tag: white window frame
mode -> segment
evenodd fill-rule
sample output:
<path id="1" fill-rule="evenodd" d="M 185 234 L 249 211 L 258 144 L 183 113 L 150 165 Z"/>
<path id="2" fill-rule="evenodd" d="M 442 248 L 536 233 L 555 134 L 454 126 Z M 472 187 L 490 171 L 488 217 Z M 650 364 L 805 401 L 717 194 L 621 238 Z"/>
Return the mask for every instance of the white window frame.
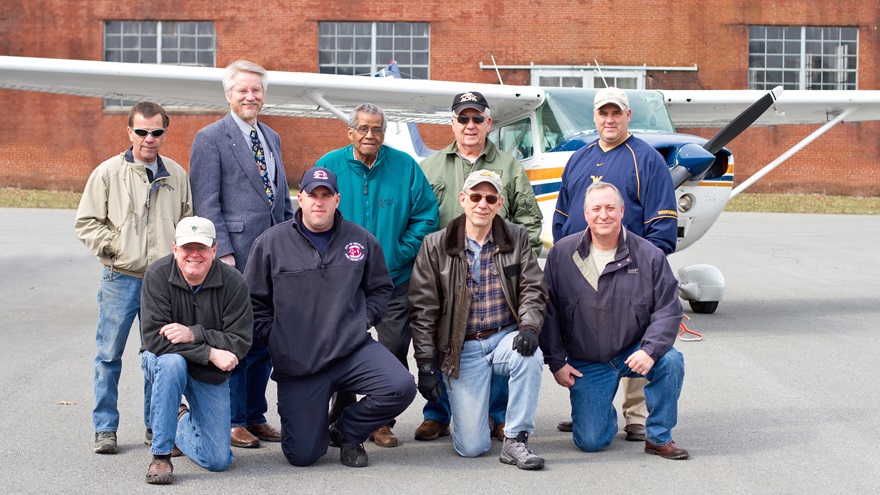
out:
<path id="1" fill-rule="evenodd" d="M 858 28 L 843 26 L 749 26 L 749 52 L 748 85 L 749 89 L 769 89 L 781 84 L 785 89 L 808 90 L 854 90 L 858 88 L 858 53 L 859 37 Z M 769 29 L 782 30 L 780 37 L 772 37 L 768 33 Z M 855 54 L 850 54 L 846 43 L 855 43 Z M 781 81 L 774 79 L 768 80 L 767 74 L 781 75 Z M 808 32 L 818 30 L 818 38 L 808 38 Z M 831 67 L 825 67 L 825 62 L 830 62 Z M 847 34 L 854 33 L 854 39 Z"/>
<path id="2" fill-rule="evenodd" d="M 588 89 L 605 87 L 604 81 L 609 86 L 620 87 L 621 81 L 634 81 L 635 87 L 631 84 L 624 84 L 623 89 L 645 90 L 646 70 L 620 69 L 610 66 L 601 68 L 601 71 L 596 69 L 555 69 L 533 68 L 531 72 L 531 85 L 539 86 L 558 87 L 552 84 L 546 84 L 546 78 L 568 78 L 581 81 L 581 86 L 570 86 Z M 545 78 L 543 84 L 541 78 Z"/>
<path id="3" fill-rule="evenodd" d="M 403 78 L 430 79 L 430 22 L 375 22 L 319 21 L 318 58 L 318 72 L 333 74 L 373 75 L 389 64 L 392 58 L 396 60 Z M 409 25 L 410 34 L 397 34 L 402 25 Z M 339 33 L 350 26 L 353 27 L 353 33 Z M 357 45 L 365 40 L 369 40 L 369 48 Z M 384 34 L 379 31 L 390 28 L 393 34 Z M 413 35 L 413 28 L 418 28 L 419 33 Z M 390 41 L 390 46 L 379 46 Z M 416 48 L 416 44 L 425 46 Z"/>

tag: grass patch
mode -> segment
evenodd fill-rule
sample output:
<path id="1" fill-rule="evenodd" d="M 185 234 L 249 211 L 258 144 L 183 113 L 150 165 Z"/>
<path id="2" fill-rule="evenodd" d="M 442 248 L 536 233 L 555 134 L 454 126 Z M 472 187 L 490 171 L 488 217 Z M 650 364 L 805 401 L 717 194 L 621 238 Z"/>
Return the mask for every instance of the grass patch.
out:
<path id="1" fill-rule="evenodd" d="M 872 215 L 880 214 L 880 197 L 864 197 L 786 194 L 740 194 L 726 205 L 725 211 L 748 212 L 806 213 L 821 214 L 849 214 Z"/>
<path id="2" fill-rule="evenodd" d="M 752 212 L 802 213 L 880 215 L 880 197 L 863 197 L 789 194 L 751 194 L 745 193 L 739 195 L 726 205 L 725 211 Z M 79 192 L 38 190 L 11 188 L 1 188 L 0 193 L 0 207 L 9 208 L 32 208 L 77 209 L 81 195 Z M 295 196 L 298 191 L 292 188 L 291 197 Z"/>

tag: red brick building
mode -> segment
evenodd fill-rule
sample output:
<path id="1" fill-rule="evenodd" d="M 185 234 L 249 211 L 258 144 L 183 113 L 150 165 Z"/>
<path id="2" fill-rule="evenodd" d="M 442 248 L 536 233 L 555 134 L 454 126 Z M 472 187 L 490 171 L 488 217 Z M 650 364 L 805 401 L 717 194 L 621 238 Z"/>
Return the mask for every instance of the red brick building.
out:
<path id="1" fill-rule="evenodd" d="M 115 51 L 113 32 L 122 24 L 158 27 L 163 57 L 189 57 L 185 41 L 166 53 L 177 25 L 201 21 L 212 29 L 207 39 L 191 38 L 189 42 L 212 44 L 209 56 L 218 68 L 240 58 L 252 59 L 270 70 L 314 72 L 364 70 L 357 58 L 374 54 L 380 67 L 389 53 L 382 40 L 394 42 L 393 57 L 411 59 L 406 71 L 435 80 L 457 80 L 497 83 L 495 71 L 486 69 L 493 55 L 506 84 L 526 84 L 555 79 L 591 86 L 594 75 L 590 66 L 597 59 L 607 74 L 644 89 L 746 89 L 780 77 L 805 89 L 880 89 L 880 30 L 880 4 L 875 0 L 855 0 L 827 9 L 817 0 L 762 2 L 738 0 L 708 0 L 700 3 L 657 0 L 604 2 L 547 0 L 474 1 L 468 4 L 433 0 L 415 2 L 304 0 L 271 0 L 245 5 L 227 0 L 162 0 L 135 4 L 110 0 L 5 0 L 0 6 L 0 55 L 105 60 L 131 47 Z M 128 147 L 125 111 L 107 106 L 100 99 L 0 90 L 3 99 L 15 110 L 0 131 L 0 185 L 79 191 L 96 164 Z M 841 123 L 752 187 L 751 192 L 792 192 L 864 195 L 880 195 L 880 123 Z M 281 134 L 288 175 L 295 180 L 325 152 L 348 143 L 344 123 L 337 120 L 266 117 L 262 119 Z M 728 146 L 735 154 L 738 183 L 819 126 L 780 126 L 750 129 Z M 222 116 L 174 110 L 163 154 L 187 165 L 191 142 L 197 130 Z M 370 47 L 347 64 L 345 28 L 341 23 L 359 23 L 354 29 L 364 31 Z M 422 127 L 428 146 L 438 148 L 452 140 L 450 129 L 442 126 Z M 384 36 L 388 29 L 410 32 L 421 34 Z M 692 132 L 709 137 L 716 130 L 698 129 Z M 141 49 L 153 42 L 140 37 Z"/>

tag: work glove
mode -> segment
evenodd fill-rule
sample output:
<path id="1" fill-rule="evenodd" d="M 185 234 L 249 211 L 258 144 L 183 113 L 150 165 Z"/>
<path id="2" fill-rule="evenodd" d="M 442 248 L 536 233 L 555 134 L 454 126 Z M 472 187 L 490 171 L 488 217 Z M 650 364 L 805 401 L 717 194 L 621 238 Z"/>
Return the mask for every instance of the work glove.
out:
<path id="1" fill-rule="evenodd" d="M 530 330 L 520 330 L 517 336 L 513 340 L 513 349 L 519 352 L 523 356 L 532 356 L 538 347 L 539 338 L 537 334 Z"/>
<path id="2" fill-rule="evenodd" d="M 432 363 L 424 363 L 418 365 L 418 381 L 417 388 L 421 395 L 429 402 L 439 402 L 439 396 L 441 392 L 440 384 L 440 380 L 434 370 L 434 367 Z"/>

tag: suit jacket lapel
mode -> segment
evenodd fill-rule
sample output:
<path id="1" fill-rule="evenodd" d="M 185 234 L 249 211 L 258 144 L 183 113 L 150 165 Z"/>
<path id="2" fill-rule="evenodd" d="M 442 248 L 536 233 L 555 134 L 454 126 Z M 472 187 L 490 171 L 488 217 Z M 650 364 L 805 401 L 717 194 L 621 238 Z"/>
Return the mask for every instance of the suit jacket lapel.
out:
<path id="1" fill-rule="evenodd" d="M 266 197 L 265 188 L 260 175 L 258 167 L 254 158 L 251 145 L 245 138 L 237 124 L 229 113 L 224 119 L 226 126 L 226 132 L 229 139 L 229 145 L 233 155 L 251 184 L 255 188 L 268 206 L 268 198 Z"/>

